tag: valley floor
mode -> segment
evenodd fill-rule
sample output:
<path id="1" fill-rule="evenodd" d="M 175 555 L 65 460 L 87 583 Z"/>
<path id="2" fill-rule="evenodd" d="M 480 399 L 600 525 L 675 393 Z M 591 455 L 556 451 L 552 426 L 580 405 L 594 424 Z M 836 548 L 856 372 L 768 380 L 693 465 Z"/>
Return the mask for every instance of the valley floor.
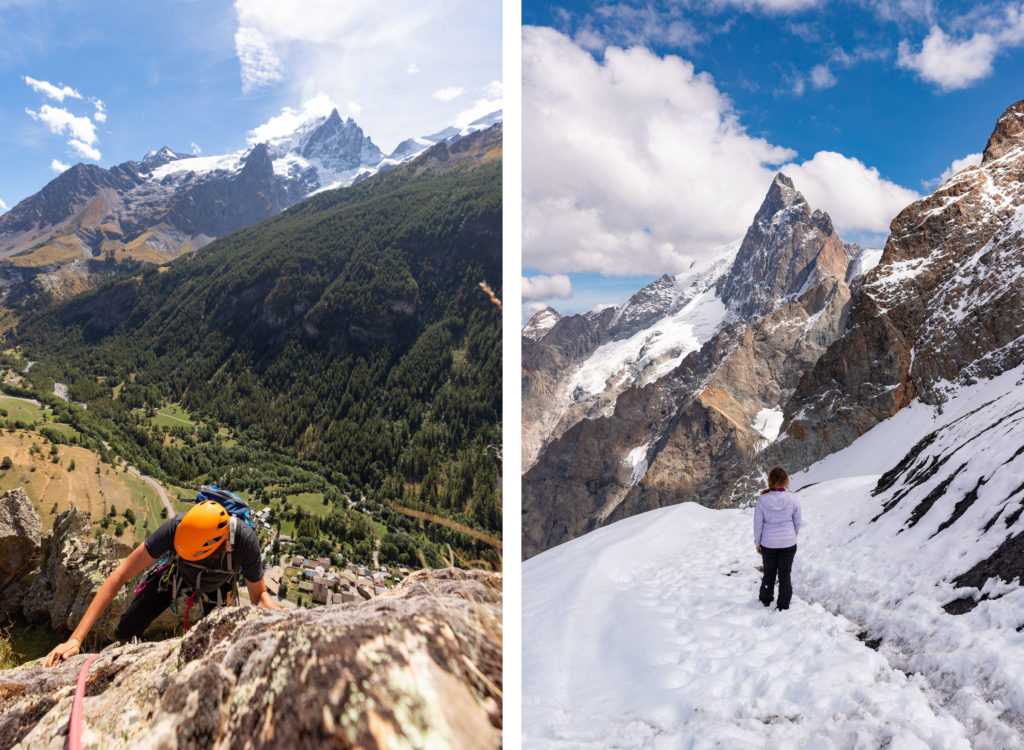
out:
<path id="1" fill-rule="evenodd" d="M 939 546 L 921 554 L 917 541 L 869 523 L 881 503 L 870 495 L 878 475 L 824 481 L 801 491 L 805 523 L 793 572 L 795 594 L 790 611 L 766 610 L 756 598 L 760 577 L 752 533 L 752 509 L 713 511 L 689 503 L 633 517 L 546 552 L 523 565 L 523 747 L 535 749 L 574 748 L 1003 748 L 1024 746 L 1024 665 L 1021 655 L 1024 597 L 1018 587 L 962 616 L 947 615 L 941 605 L 958 597 L 944 575 Z"/>

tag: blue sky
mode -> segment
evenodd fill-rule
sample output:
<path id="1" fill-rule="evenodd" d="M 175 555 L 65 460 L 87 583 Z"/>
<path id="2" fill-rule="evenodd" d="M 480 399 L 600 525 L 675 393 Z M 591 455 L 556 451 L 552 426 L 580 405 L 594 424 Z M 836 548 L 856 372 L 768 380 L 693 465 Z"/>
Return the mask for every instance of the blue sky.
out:
<path id="1" fill-rule="evenodd" d="M 881 247 L 890 220 L 911 200 L 930 191 L 951 168 L 975 161 L 1001 111 L 1024 96 L 1024 2 L 962 3 L 927 0 L 709 0 L 705 2 L 537 3 L 524 3 L 524 262 L 527 312 L 546 302 L 563 311 L 580 312 L 598 303 L 619 303 L 629 296 L 621 275 L 640 285 L 662 273 L 678 271 L 732 239 L 741 237 L 777 168 L 788 173 L 813 206 L 828 211 L 844 239 Z"/>
<path id="2" fill-rule="evenodd" d="M 64 167 L 82 161 L 109 167 L 166 145 L 179 152 L 227 153 L 247 146 L 246 134 L 288 108 L 297 109 L 320 93 L 328 97 L 387 152 L 406 137 L 428 134 L 472 115 L 501 108 L 501 8 L 472 0 L 395 0 L 386 5 L 368 0 L 236 0 L 179 0 L 81 3 L 68 0 L 0 0 L 0 213 L 40 189 Z"/>

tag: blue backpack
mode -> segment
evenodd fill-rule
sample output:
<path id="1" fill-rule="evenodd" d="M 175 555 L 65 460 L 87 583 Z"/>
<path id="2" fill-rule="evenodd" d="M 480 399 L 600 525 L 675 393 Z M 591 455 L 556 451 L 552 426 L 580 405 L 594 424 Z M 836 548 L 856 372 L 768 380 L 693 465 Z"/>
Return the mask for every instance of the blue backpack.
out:
<path id="1" fill-rule="evenodd" d="M 192 502 L 197 503 L 208 500 L 212 500 L 221 504 L 230 515 L 239 518 L 252 528 L 254 528 L 251 509 L 243 499 L 234 493 L 214 486 L 202 486 L 196 497 Z"/>

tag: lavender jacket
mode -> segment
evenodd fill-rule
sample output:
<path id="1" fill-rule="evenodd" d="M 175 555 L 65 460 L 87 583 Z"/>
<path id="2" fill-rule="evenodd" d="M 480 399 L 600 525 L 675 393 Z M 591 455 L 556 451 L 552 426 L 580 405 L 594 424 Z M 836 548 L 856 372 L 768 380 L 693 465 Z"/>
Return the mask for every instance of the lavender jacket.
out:
<path id="1" fill-rule="evenodd" d="M 797 496 L 785 489 L 773 490 L 759 496 L 754 513 L 754 537 L 755 545 L 771 548 L 785 548 L 797 545 L 797 537 L 801 524 L 801 506 Z"/>

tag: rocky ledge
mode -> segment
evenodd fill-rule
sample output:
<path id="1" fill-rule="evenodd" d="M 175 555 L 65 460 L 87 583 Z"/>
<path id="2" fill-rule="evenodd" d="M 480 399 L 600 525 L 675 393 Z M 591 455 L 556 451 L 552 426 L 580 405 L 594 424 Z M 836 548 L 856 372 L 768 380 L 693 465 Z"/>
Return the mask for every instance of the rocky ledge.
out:
<path id="1" fill-rule="evenodd" d="M 89 669 L 83 712 L 83 746 L 110 748 L 266 748 L 291 747 L 386 748 L 494 748 L 502 746 L 500 575 L 477 571 L 443 570 L 418 572 L 388 595 L 368 602 L 294 611 L 270 610 L 246 606 L 216 610 L 182 638 L 107 647 Z M 33 663 L 0 674 L 0 748 L 64 748 L 76 681 L 87 655 L 80 655 L 51 670 Z"/>

